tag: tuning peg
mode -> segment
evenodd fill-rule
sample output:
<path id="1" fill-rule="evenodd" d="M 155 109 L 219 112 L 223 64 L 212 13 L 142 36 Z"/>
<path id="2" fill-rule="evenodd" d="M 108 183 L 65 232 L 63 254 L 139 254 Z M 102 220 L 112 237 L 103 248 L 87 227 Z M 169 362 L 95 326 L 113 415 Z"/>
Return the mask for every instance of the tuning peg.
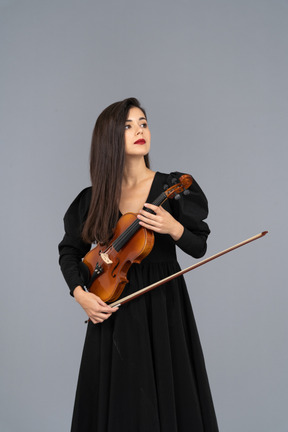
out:
<path id="1" fill-rule="evenodd" d="M 174 198 L 175 200 L 179 200 L 181 198 L 180 194 L 176 194 Z"/>
<path id="2" fill-rule="evenodd" d="M 167 190 L 169 186 L 166 184 L 163 186 L 164 191 L 165 190 Z"/>
<path id="3" fill-rule="evenodd" d="M 192 192 L 191 191 L 187 189 L 186 188 L 183 192 L 183 194 L 187 196 L 188 195 Z"/>

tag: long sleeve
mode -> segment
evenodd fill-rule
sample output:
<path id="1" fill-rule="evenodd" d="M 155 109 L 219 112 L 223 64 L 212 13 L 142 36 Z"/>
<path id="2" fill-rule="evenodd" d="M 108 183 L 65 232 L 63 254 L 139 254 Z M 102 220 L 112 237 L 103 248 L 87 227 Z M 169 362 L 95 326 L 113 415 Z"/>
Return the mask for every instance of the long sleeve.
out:
<path id="1" fill-rule="evenodd" d="M 210 232 L 210 230 L 206 222 L 204 222 L 208 215 L 208 203 L 205 195 L 195 180 L 194 179 L 189 189 L 190 194 L 182 196 L 178 201 L 173 200 L 171 203 L 172 213 L 175 218 L 184 226 L 184 231 L 180 239 L 175 244 L 182 249 L 186 253 L 196 258 L 200 258 L 205 254 L 207 247 L 207 238 Z M 172 176 L 178 178 L 182 175 L 178 172 L 174 172 L 169 175 L 168 183 Z"/>
<path id="2" fill-rule="evenodd" d="M 81 237 L 82 228 L 88 213 L 91 197 L 91 188 L 86 188 L 77 196 L 68 209 L 64 217 L 64 222 L 65 234 L 58 247 L 60 256 L 59 259 L 59 263 L 64 277 L 69 287 L 72 296 L 77 285 L 84 286 L 87 278 L 87 269 L 82 263 L 82 259 L 90 249 L 91 245 L 84 242 Z"/>

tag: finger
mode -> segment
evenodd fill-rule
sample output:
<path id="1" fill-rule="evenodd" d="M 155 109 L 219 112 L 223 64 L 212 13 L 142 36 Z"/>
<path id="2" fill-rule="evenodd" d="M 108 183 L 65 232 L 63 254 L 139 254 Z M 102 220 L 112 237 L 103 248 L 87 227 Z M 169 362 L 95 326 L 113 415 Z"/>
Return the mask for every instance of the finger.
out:
<path id="1" fill-rule="evenodd" d="M 119 311 L 119 308 L 114 307 L 110 307 L 109 312 L 109 313 L 113 314 L 111 313 L 117 312 L 118 309 Z"/>
<path id="2" fill-rule="evenodd" d="M 97 300 L 100 306 L 101 305 L 103 307 L 108 307 L 110 306 L 106 304 L 100 297 L 96 296 Z"/>
<path id="3" fill-rule="evenodd" d="M 93 316 L 90 316 L 89 319 L 93 324 L 97 324 L 103 322 L 103 320 L 97 318 L 93 318 Z"/>
<path id="4" fill-rule="evenodd" d="M 145 211 L 146 210 L 141 210 L 141 211 L 137 216 L 141 218 L 141 217 L 148 221 L 162 221 L 163 219 L 163 215 L 159 212 L 155 214 L 155 215 Z"/>
<path id="5" fill-rule="evenodd" d="M 90 318 L 95 320 L 99 322 L 102 322 L 107 319 L 113 314 L 109 313 L 111 314 L 105 313 L 97 313 L 99 314 L 95 314 L 90 317 Z"/>
<path id="6" fill-rule="evenodd" d="M 92 318 L 89 319 L 93 322 L 92 323 L 96 325 L 97 324 L 99 324 L 103 322 L 105 320 L 98 318 L 100 319 L 96 318 L 98 319 Z"/>
<path id="7" fill-rule="evenodd" d="M 116 307 L 115 309 L 111 307 L 107 307 L 103 308 L 102 307 L 98 309 L 96 313 L 99 314 L 110 314 L 110 315 L 116 311 Z"/>
<path id="8" fill-rule="evenodd" d="M 161 230 L 161 228 L 157 226 L 143 222 L 144 221 L 140 221 L 139 224 L 143 227 L 147 229 L 151 230 L 155 232 L 160 232 Z"/>
<path id="9" fill-rule="evenodd" d="M 138 218 L 138 220 L 147 224 L 152 225 L 159 225 L 159 221 L 158 221 L 155 219 L 149 218 L 151 217 L 147 217 L 143 215 L 139 215 Z"/>
<path id="10" fill-rule="evenodd" d="M 104 307 L 103 311 L 109 312 L 109 313 L 117 311 L 120 308 L 115 308 L 115 307 L 113 308 L 102 300 L 100 297 L 96 297 L 98 298 L 98 302 L 101 307 Z"/>
<path id="11" fill-rule="evenodd" d="M 150 219 L 155 219 L 157 216 L 157 214 L 152 214 L 149 212 L 143 209 L 138 213 L 138 217 L 140 215 Z"/>
<path id="12" fill-rule="evenodd" d="M 90 319 L 93 323 L 94 324 L 99 324 L 104 321 L 100 318 L 96 318 L 90 317 Z"/>
<path id="13" fill-rule="evenodd" d="M 144 209 L 145 207 L 150 209 L 154 211 L 156 213 L 157 211 L 160 207 L 150 203 L 145 203 L 144 205 Z"/>
<path id="14" fill-rule="evenodd" d="M 105 307 L 100 306 L 96 308 L 93 308 L 92 310 L 94 314 L 95 315 L 103 313 L 106 314 L 111 314 L 119 310 L 119 307 L 112 307 L 105 304 Z"/>
<path id="15" fill-rule="evenodd" d="M 140 217 L 138 218 L 139 220 L 139 225 L 141 225 L 146 228 L 154 227 L 155 226 L 160 225 L 155 221 L 151 220 L 144 217 Z"/>
<path id="16" fill-rule="evenodd" d="M 150 209 L 157 215 L 163 215 L 169 213 L 161 206 L 156 206 L 152 204 L 146 203 L 148 204 L 144 204 L 144 206 L 142 210 L 139 212 L 141 213 L 145 212 L 145 208 Z M 153 214 L 149 212 L 148 211 L 149 215 L 153 216 L 155 214 Z"/>

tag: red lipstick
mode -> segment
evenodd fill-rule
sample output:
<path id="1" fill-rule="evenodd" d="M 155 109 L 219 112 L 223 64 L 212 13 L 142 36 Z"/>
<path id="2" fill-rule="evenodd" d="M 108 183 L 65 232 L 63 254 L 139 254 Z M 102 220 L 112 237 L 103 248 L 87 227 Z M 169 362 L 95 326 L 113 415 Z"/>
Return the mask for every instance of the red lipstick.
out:
<path id="1" fill-rule="evenodd" d="M 136 144 L 144 144 L 147 142 L 143 139 L 140 139 L 135 142 L 133 143 Z"/>

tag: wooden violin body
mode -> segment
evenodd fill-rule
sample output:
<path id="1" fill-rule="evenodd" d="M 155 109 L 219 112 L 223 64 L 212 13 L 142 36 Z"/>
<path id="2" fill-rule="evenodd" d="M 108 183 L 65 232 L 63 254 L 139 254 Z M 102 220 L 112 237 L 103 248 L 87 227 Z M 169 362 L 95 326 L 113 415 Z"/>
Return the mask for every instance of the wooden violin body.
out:
<path id="1" fill-rule="evenodd" d="M 130 226 L 137 221 L 137 215 L 133 213 L 127 213 L 120 218 L 116 227 L 114 235 L 112 240 L 110 246 L 98 245 L 93 249 L 87 253 L 83 260 L 84 264 L 86 264 L 90 272 L 92 280 L 96 270 L 96 276 L 92 284 L 90 283 L 89 291 L 97 295 L 105 302 L 110 302 L 118 299 L 128 281 L 127 277 L 127 273 L 132 263 L 139 263 L 149 254 L 153 247 L 154 243 L 154 233 L 142 227 L 133 234 L 133 239 L 128 242 L 118 251 L 115 248 L 115 241 L 121 237 Z"/>
<path id="2" fill-rule="evenodd" d="M 120 218 L 115 229 L 114 235 L 109 245 L 98 245 L 87 253 L 82 262 L 88 267 L 91 277 L 87 286 L 88 290 L 98 296 L 105 302 L 112 302 L 118 299 L 128 281 L 127 276 L 127 272 L 133 263 L 140 263 L 152 250 L 154 243 L 154 235 L 153 231 L 148 230 L 140 225 L 136 214 L 132 213 L 127 213 Z M 179 179 L 179 183 L 175 182 L 173 186 L 161 193 L 153 203 L 154 205 L 159 206 L 168 198 L 180 198 L 179 193 L 190 193 L 186 190 L 191 186 L 193 180 L 190 175 L 184 174 Z M 153 213 L 153 211 L 144 207 L 146 211 Z"/>

